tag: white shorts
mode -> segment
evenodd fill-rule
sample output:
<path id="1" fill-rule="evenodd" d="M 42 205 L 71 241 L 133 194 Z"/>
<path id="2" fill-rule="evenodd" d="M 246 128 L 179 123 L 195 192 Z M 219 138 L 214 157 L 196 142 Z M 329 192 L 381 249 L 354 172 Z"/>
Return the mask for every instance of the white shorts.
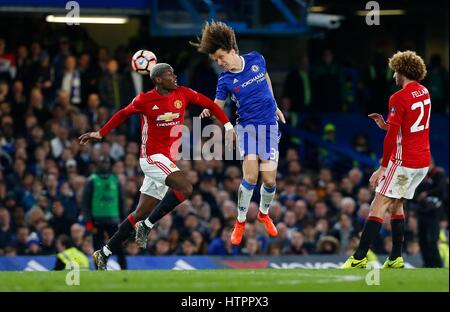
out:
<path id="1" fill-rule="evenodd" d="M 140 192 L 155 198 L 161 200 L 167 192 L 168 188 L 165 183 L 166 177 L 172 173 L 181 170 L 172 161 L 162 154 L 155 154 L 144 158 L 140 158 L 140 166 L 145 176 L 143 183 L 140 189 Z"/>
<path id="2" fill-rule="evenodd" d="M 412 199 L 414 195 L 415 190 L 424 178 L 428 171 L 428 167 L 420 168 L 409 168 L 403 167 L 390 161 L 386 170 L 386 172 L 382 180 L 376 188 L 376 192 L 390 198 L 395 198 L 399 199 L 401 198 Z"/>

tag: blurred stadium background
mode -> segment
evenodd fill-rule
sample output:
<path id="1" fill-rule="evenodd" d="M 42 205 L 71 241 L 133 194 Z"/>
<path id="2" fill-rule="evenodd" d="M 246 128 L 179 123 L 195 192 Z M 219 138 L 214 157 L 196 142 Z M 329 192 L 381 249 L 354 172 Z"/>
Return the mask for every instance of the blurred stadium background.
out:
<path id="1" fill-rule="evenodd" d="M 242 176 L 239 161 L 181 161 L 179 167 L 186 171 L 195 188 L 195 195 L 162 221 L 150 236 L 148 250 L 141 251 L 131 239 L 124 247 L 124 256 L 110 260 L 111 269 L 147 269 L 173 269 L 337 267 L 352 252 L 368 211 L 373 192 L 368 186 L 368 180 L 381 155 L 384 135 L 366 115 L 373 112 L 386 113 L 388 97 L 396 90 L 386 59 L 398 50 L 412 49 L 418 52 L 428 63 L 428 75 L 424 84 L 430 89 L 432 101 L 431 147 L 436 169 L 430 174 L 439 184 L 434 186 L 434 206 L 430 208 L 426 196 L 407 203 L 407 229 L 404 249 L 409 267 L 423 267 L 418 231 L 419 218 L 438 218 L 441 234 L 438 248 L 448 268 L 448 172 L 449 168 L 448 127 L 449 98 L 448 93 L 449 39 L 447 1 L 379 1 L 381 9 L 380 26 L 366 25 L 365 1 L 284 1 L 280 0 L 248 1 L 153 0 L 79 1 L 81 16 L 120 17 L 119 23 L 93 24 L 69 25 L 53 22 L 67 15 L 66 1 L 0 0 L 0 270 L 51 270 L 55 264 L 56 239 L 67 234 L 88 257 L 102 244 L 106 233 L 117 226 L 118 220 L 87 228 L 86 203 L 83 199 L 85 182 L 96 169 L 101 154 L 107 153 L 112 161 L 111 172 L 119 178 L 123 195 L 119 215 L 126 216 L 136 206 L 143 177 L 138 163 L 139 119 L 133 118 L 99 144 L 80 147 L 77 138 L 81 133 L 100 127 L 118 109 L 128 104 L 138 92 L 152 88 L 150 80 L 130 71 L 130 58 L 139 48 L 154 51 L 159 60 L 173 64 L 180 84 L 189 86 L 213 98 L 219 69 L 187 43 L 199 34 L 203 21 L 211 18 L 227 22 L 235 28 L 241 53 L 258 50 L 265 56 L 278 104 L 288 119 L 288 125 L 283 128 L 276 199 L 270 211 L 280 233 L 276 239 L 269 239 L 256 221 L 259 194 L 256 190 L 249 212 L 245 241 L 239 249 L 229 246 L 229 227 L 235 219 L 237 190 Z M 391 247 L 390 224 L 386 221 L 373 249 L 382 262 Z M 191 109 L 186 124 L 201 111 Z M 428 179 L 420 188 L 428 191 L 432 182 Z M 225 107 L 232 115 L 233 106 Z"/>

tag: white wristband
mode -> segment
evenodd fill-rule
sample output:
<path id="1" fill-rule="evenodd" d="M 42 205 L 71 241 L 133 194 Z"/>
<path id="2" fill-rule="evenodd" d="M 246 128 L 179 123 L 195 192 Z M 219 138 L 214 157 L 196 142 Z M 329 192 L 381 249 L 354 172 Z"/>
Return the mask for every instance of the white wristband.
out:
<path id="1" fill-rule="evenodd" d="M 226 131 L 232 130 L 233 128 L 233 124 L 232 126 L 231 122 L 226 122 L 228 123 L 224 124 L 224 127 Z"/>

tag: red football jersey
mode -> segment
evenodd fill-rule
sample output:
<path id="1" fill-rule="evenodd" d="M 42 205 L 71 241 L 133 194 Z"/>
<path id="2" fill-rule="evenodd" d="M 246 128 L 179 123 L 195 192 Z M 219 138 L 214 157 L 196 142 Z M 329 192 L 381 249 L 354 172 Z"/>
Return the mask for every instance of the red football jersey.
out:
<path id="1" fill-rule="evenodd" d="M 183 125 L 184 113 L 187 106 L 191 103 L 210 109 L 212 114 L 216 116 L 223 125 L 229 121 L 222 109 L 211 100 L 205 96 L 189 88 L 180 86 L 175 90 L 170 92 L 166 95 L 162 95 L 157 92 L 156 88 L 146 93 L 142 93 L 135 97 L 133 101 L 126 107 L 116 113 L 100 130 L 100 134 L 104 136 L 127 119 L 131 115 L 137 113 L 142 114 L 141 121 L 141 132 L 142 136 L 141 151 L 141 159 L 154 154 L 162 154 L 174 161 L 178 154 L 178 145 L 173 144 L 180 138 L 182 133 L 176 129 L 171 133 L 174 127 Z"/>
<path id="2" fill-rule="evenodd" d="M 392 95 L 389 101 L 389 109 L 387 123 L 400 126 L 400 131 L 397 137 L 397 145 L 391 155 L 390 160 L 404 167 L 411 168 L 421 168 L 429 166 L 431 161 L 429 138 L 429 132 L 431 108 L 430 96 L 428 91 L 424 86 L 414 81 L 409 83 L 402 89 Z"/>

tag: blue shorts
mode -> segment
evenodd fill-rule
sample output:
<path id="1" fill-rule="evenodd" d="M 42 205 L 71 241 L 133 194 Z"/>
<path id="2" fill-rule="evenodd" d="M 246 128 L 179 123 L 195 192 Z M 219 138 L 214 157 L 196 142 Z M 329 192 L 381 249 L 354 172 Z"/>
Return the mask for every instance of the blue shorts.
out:
<path id="1" fill-rule="evenodd" d="M 279 156 L 279 143 L 281 136 L 281 132 L 279 131 L 278 124 L 268 125 L 252 125 L 242 126 L 238 124 L 236 128 L 236 133 L 238 138 L 240 154 L 242 158 L 248 155 L 257 155 L 262 160 L 270 160 L 278 162 Z"/>

